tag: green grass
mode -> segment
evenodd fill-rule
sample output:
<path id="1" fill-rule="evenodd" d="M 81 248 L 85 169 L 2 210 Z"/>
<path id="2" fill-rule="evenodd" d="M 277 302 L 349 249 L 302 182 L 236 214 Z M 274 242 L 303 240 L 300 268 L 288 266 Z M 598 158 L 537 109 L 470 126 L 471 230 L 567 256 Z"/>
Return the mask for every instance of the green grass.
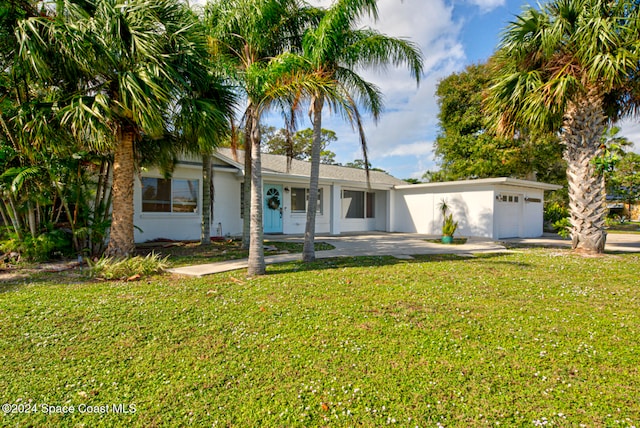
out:
<path id="1" fill-rule="evenodd" d="M 640 233 L 640 223 L 636 221 L 631 221 L 619 222 L 608 220 L 607 223 L 607 233 Z"/>
<path id="2" fill-rule="evenodd" d="M 204 247 L 197 242 L 185 242 L 155 243 L 139 244 L 137 247 L 137 253 L 141 255 L 147 255 L 153 252 L 162 257 L 169 256 L 169 262 L 171 267 L 176 267 L 199 264 L 212 263 L 221 261 L 248 258 L 248 250 L 241 249 L 241 241 L 232 239 L 223 241 L 214 241 L 211 245 Z M 265 250 L 265 255 L 272 255 L 284 252 L 295 253 L 302 253 L 303 247 L 303 243 L 289 242 L 265 241 L 265 248 L 275 248 L 272 250 Z M 316 242 L 314 246 L 315 251 L 331 250 L 335 248 L 333 245 L 322 242 Z"/>
<path id="3" fill-rule="evenodd" d="M 0 426 L 139 426 L 336 427 L 396 425 L 413 427 L 468 426 L 636 426 L 640 424 L 640 257 L 636 255 L 611 255 L 595 258 L 576 257 L 567 251 L 541 249 L 463 259 L 452 256 L 424 256 L 408 261 L 385 257 L 330 259 L 308 266 L 298 263 L 270 266 L 266 276 L 248 281 L 242 271 L 196 279 L 157 276 L 138 282 L 89 282 L 75 273 L 38 275 L 0 284 L 0 403 L 34 404 L 40 412 L 33 414 L 0 414 Z M 135 414 L 42 414 L 41 404 L 64 406 L 133 404 Z"/>

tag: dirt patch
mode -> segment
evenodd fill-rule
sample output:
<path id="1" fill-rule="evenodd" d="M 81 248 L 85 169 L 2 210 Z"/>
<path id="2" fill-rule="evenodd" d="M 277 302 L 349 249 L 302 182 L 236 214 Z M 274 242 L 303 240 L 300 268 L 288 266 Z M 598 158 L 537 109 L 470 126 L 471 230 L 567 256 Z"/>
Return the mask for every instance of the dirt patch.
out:
<path id="1" fill-rule="evenodd" d="M 81 266 L 76 260 L 61 260 L 63 261 L 58 261 L 33 265 L 26 267 L 18 265 L 6 265 L 0 268 L 0 282 L 15 282 L 27 279 L 32 276 L 39 273 L 58 273 L 76 270 Z"/>

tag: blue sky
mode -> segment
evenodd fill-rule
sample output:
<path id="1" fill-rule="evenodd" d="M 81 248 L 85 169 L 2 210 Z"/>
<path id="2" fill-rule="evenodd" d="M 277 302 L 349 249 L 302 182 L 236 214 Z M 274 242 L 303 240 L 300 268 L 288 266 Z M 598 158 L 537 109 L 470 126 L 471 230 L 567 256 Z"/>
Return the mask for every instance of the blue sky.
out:
<path id="1" fill-rule="evenodd" d="M 409 38 L 420 46 L 425 59 L 425 70 L 418 88 L 406 69 L 391 69 L 381 72 L 361 69 L 360 74 L 381 88 L 385 97 L 385 111 L 376 125 L 368 118 L 365 127 L 369 150 L 369 159 L 374 167 L 382 168 L 398 178 L 419 178 L 426 170 L 437 170 L 433 149 L 433 143 L 438 133 L 437 115 L 438 111 L 435 95 L 436 86 L 439 81 L 452 73 L 462 71 L 467 65 L 484 61 L 495 51 L 502 29 L 530 2 L 517 0 L 378 0 L 380 19 L 375 23 L 363 22 L 390 36 Z M 337 154 L 336 161 L 343 163 L 362 157 L 357 135 L 350 126 L 327 110 L 323 117 L 323 127 L 336 131 L 339 140 L 328 147 Z M 632 140 L 640 141 L 640 126 L 636 123 L 628 123 L 623 126 L 623 134 Z M 270 115 L 267 119 L 268 124 L 278 127 L 283 126 L 276 115 Z M 316 0 L 309 3 L 328 6 L 330 0 Z M 300 129 L 311 126 L 309 120 L 299 123 Z"/>

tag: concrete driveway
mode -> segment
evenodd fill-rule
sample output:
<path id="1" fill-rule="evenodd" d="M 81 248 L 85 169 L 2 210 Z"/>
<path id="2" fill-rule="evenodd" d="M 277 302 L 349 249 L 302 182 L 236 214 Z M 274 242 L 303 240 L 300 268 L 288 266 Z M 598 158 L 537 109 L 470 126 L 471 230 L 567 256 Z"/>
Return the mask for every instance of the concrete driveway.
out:
<path id="1" fill-rule="evenodd" d="M 316 259 L 339 257 L 362 256 L 391 256 L 401 259 L 411 259 L 411 255 L 440 254 L 454 254 L 462 256 L 469 256 L 480 253 L 506 252 L 509 245 L 527 246 L 564 247 L 569 248 L 572 243 L 568 240 L 564 240 L 555 234 L 545 234 L 542 238 L 512 239 L 507 239 L 497 242 L 482 238 L 469 238 L 464 245 L 445 245 L 426 241 L 440 238 L 427 235 L 400 233 L 369 232 L 365 234 L 343 234 L 338 236 L 320 235 L 316 237 L 316 242 L 325 242 L 335 246 L 333 250 L 316 252 Z M 168 271 L 176 274 L 192 276 L 201 276 L 247 268 L 247 259 L 229 261 L 175 268 Z M 640 235 L 626 234 L 609 234 L 607 239 L 606 252 L 640 252 Z M 301 260 L 302 254 L 281 254 L 265 257 L 265 264 L 273 264 Z M 270 241 L 303 242 L 303 236 L 277 235 L 266 235 L 265 240 Z"/>
<path id="2" fill-rule="evenodd" d="M 338 257 L 361 256 L 392 256 L 402 259 L 410 259 L 412 255 L 435 254 L 456 254 L 464 256 L 469 256 L 475 253 L 507 251 L 504 245 L 480 238 L 472 238 L 462 245 L 444 245 L 425 241 L 425 239 L 440 239 L 437 237 L 414 234 L 373 232 L 365 234 L 345 234 L 337 236 L 327 236 L 321 235 L 316 237 L 316 242 L 325 242 L 335 246 L 333 250 L 315 252 L 317 259 Z M 169 269 L 169 272 L 182 275 L 201 276 L 245 268 L 247 267 L 247 260 L 243 259 Z M 281 254 L 265 257 L 265 264 L 273 264 L 301 260 L 302 254 Z M 266 235 L 265 240 L 270 241 L 303 242 L 303 236 L 276 235 Z"/>
<path id="3" fill-rule="evenodd" d="M 411 255 L 434 254 L 458 254 L 469 255 L 473 253 L 505 251 L 504 245 L 482 238 L 469 238 L 464 245 L 443 245 L 439 243 L 429 242 L 427 240 L 440 240 L 439 236 L 403 233 L 368 232 L 364 233 L 342 234 L 338 236 L 322 235 L 316 237 L 316 242 L 325 242 L 334 246 L 335 250 L 316 252 L 316 258 L 324 258 L 342 256 L 384 256 L 382 255 L 406 257 Z M 303 236 L 290 237 L 280 236 L 269 236 L 268 240 L 279 241 L 303 242 Z"/>

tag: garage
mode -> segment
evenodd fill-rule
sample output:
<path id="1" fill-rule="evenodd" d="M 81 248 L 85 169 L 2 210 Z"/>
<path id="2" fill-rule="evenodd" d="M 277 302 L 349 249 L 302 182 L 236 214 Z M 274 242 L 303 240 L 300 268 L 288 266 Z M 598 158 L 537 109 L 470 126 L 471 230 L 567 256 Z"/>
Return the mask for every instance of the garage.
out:
<path id="1" fill-rule="evenodd" d="M 476 237 L 484 237 L 492 239 L 539 237 L 543 232 L 543 208 L 545 191 L 559 190 L 561 186 L 539 182 L 523 180 L 506 177 L 495 178 L 395 186 L 392 191 L 390 231 L 398 232 L 419 233 L 437 236 L 441 234 L 443 220 L 440 208 L 443 202 L 447 203 L 448 211 L 458 223 L 457 236 Z"/>

